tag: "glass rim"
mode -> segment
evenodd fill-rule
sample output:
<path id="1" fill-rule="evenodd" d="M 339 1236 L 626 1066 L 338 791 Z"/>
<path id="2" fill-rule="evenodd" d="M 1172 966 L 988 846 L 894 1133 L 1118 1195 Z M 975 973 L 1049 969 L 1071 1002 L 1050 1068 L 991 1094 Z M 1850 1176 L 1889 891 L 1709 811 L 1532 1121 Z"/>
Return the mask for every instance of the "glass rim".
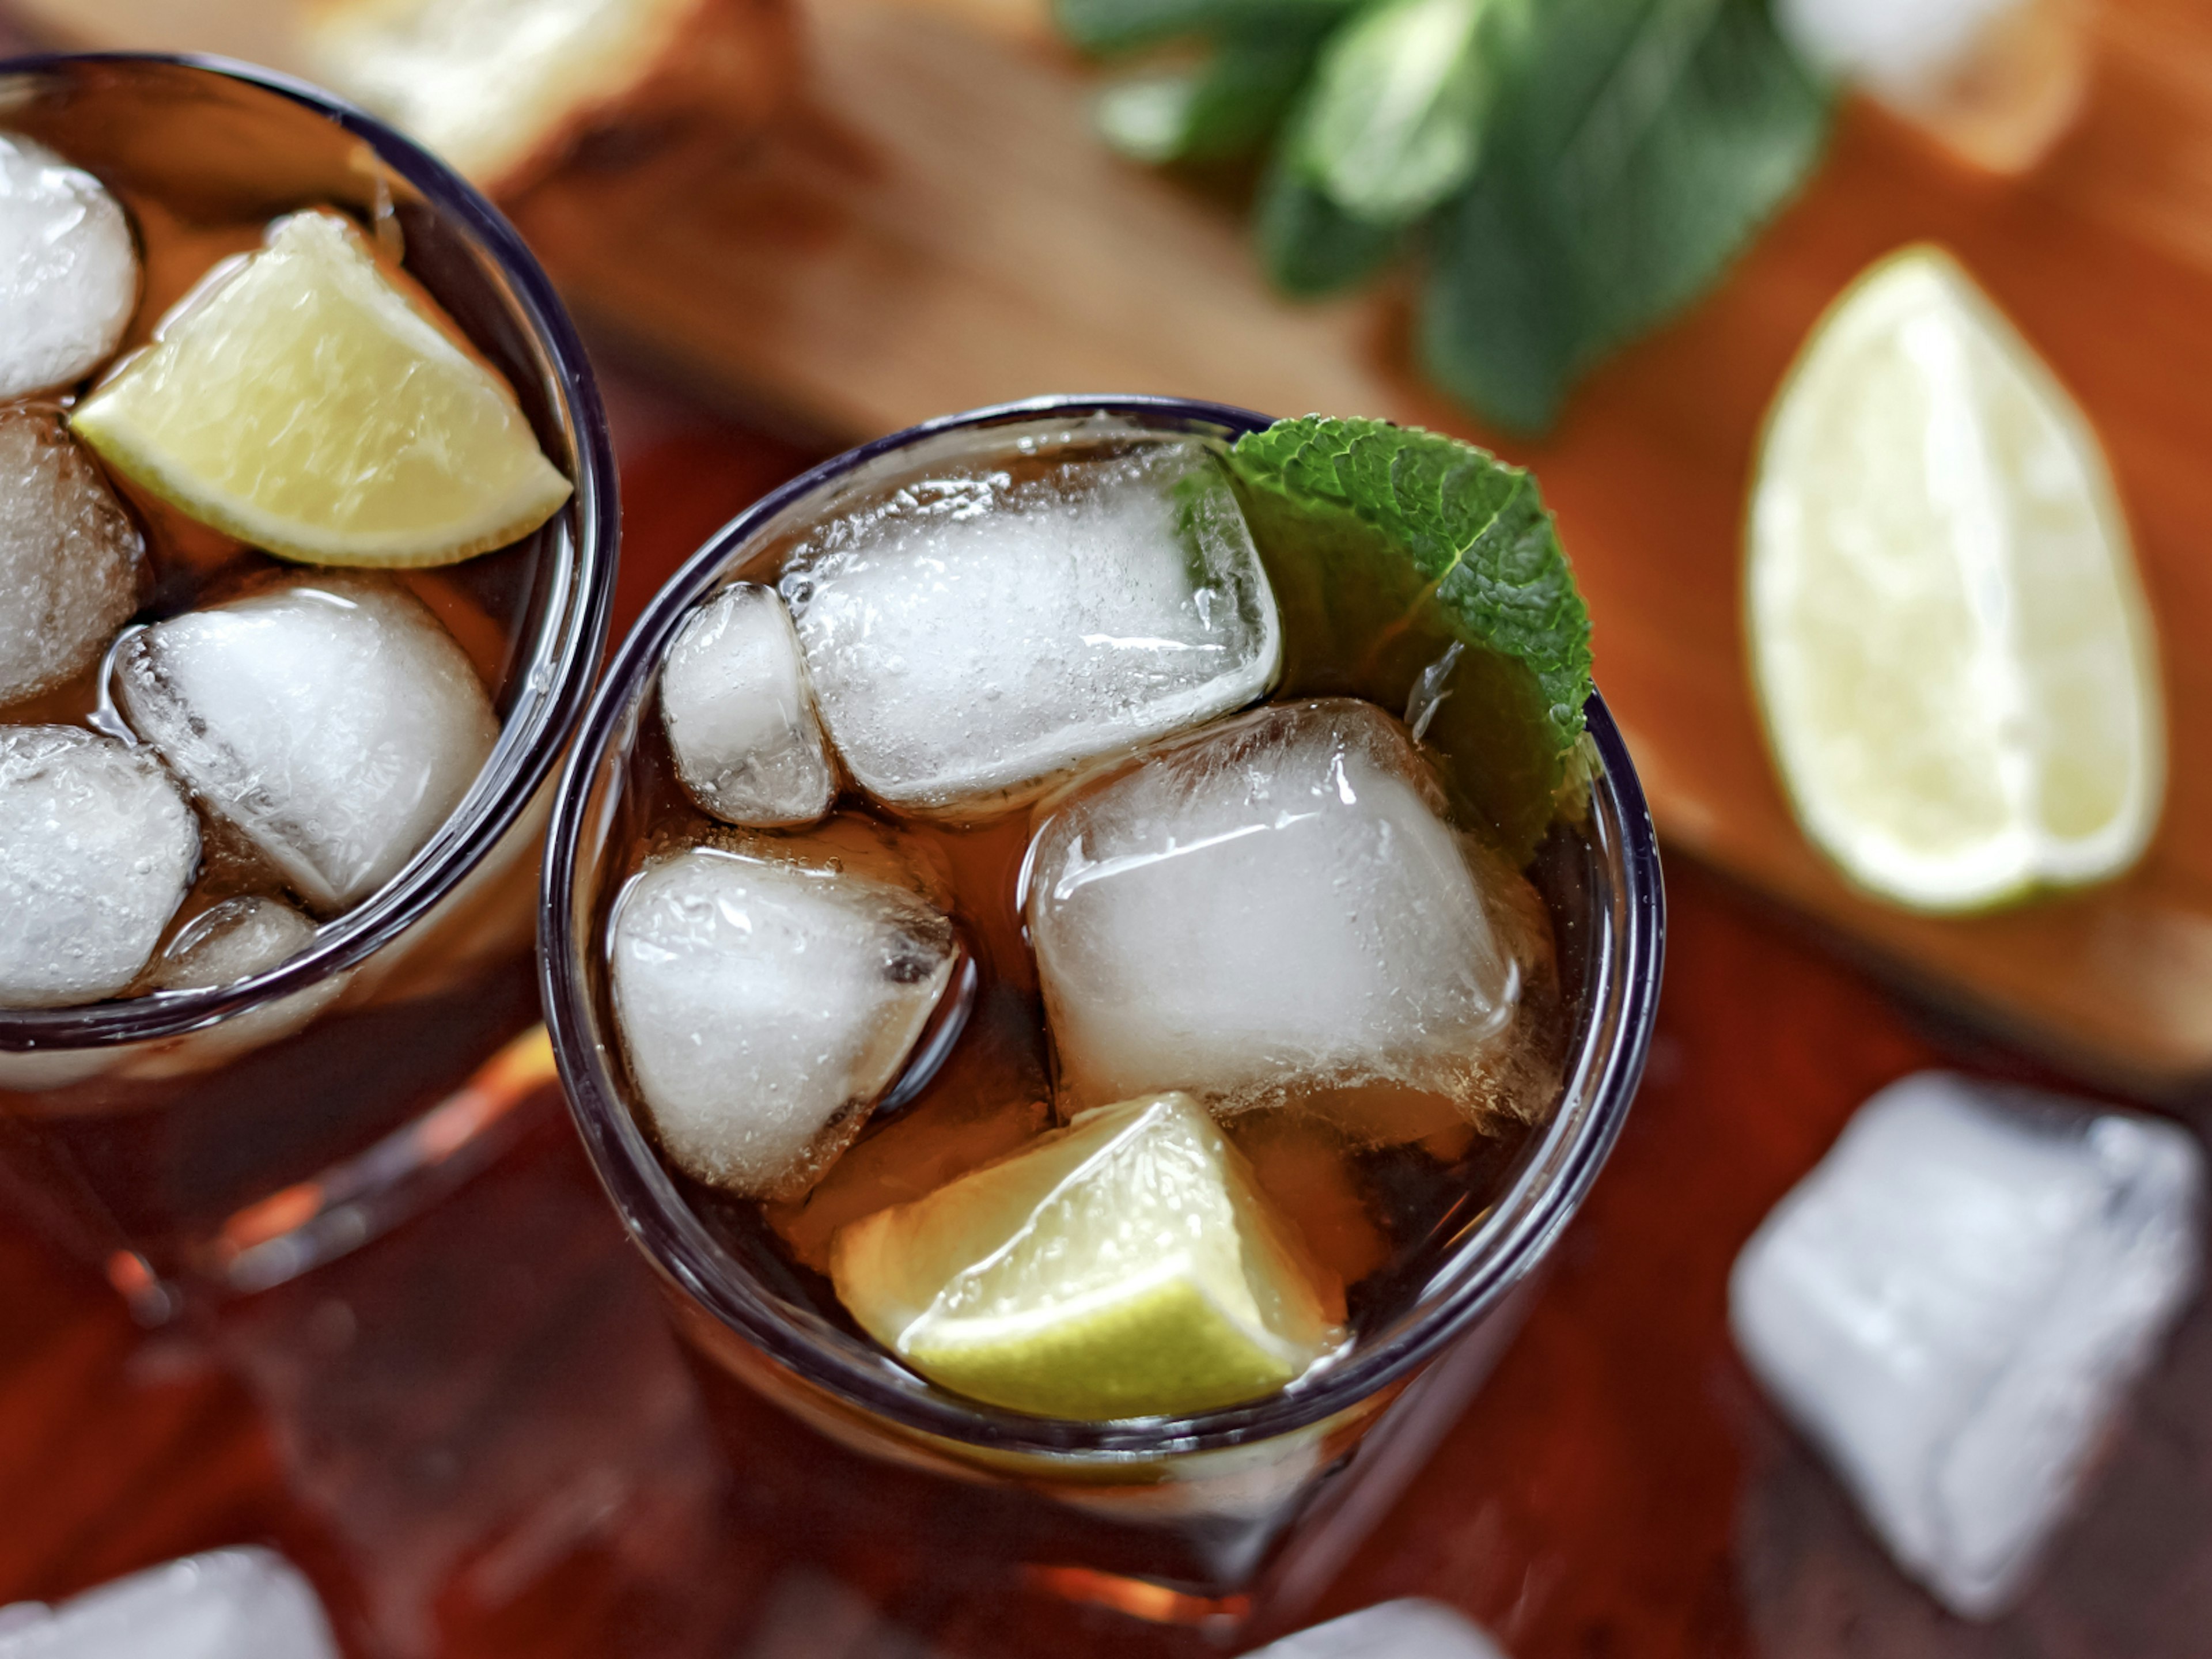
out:
<path id="1" fill-rule="evenodd" d="M 0 1009 L 0 1053 L 63 1053 L 179 1036 L 298 992 L 356 966 L 420 920 L 468 876 L 522 817 L 547 776 L 592 688 L 611 617 L 613 566 L 620 533 L 617 473 L 610 430 L 593 371 L 580 336 L 546 273 L 501 210 L 442 160 L 378 118 L 306 80 L 218 55 L 142 52 L 32 53 L 0 59 L 0 77 L 28 77 L 104 65 L 200 73 L 271 94 L 302 107 L 368 144 L 385 167 L 418 192 L 424 204 L 458 228 L 502 278 L 511 313 L 551 371 L 553 416 L 574 449 L 573 495 L 561 511 L 569 521 L 567 592 L 547 607 L 528 656 L 514 668 L 520 693 L 469 793 L 398 875 L 367 899 L 319 928 L 314 944 L 275 969 L 229 985 L 52 1008 Z"/>
<path id="2" fill-rule="evenodd" d="M 1601 696 L 1586 703 L 1587 726 L 1602 763 L 1592 777 L 1592 819 L 1618 824 L 1619 844 L 1606 861 L 1617 879 L 1621 925 L 1594 927 L 1595 990 L 1578 1026 L 1561 1100 L 1588 1099 L 1580 1113 L 1557 1112 L 1508 1190 L 1430 1282 L 1448 1282 L 1431 1309 L 1425 1294 L 1403 1329 L 1261 1401 L 1187 1415 L 1092 1422 L 1016 1413 L 902 1380 L 915 1374 L 878 1357 L 872 1365 L 821 1340 L 804 1319 L 781 1310 L 738 1269 L 685 1202 L 626 1102 L 591 994 L 585 959 L 597 940 L 589 913 L 579 914 L 579 851 L 591 802 L 620 728 L 641 714 L 653 675 L 684 621 L 714 588 L 744 544 L 788 509 L 881 457 L 941 434 L 1042 417 L 1106 416 L 1250 432 L 1273 422 L 1235 405 L 1164 397 L 1054 396 L 1003 404 L 933 420 L 850 449 L 774 489 L 715 532 L 656 594 L 612 658 L 573 745 L 558 787 L 548 832 L 540 924 L 541 996 L 570 1111 L 599 1179 L 635 1243 L 672 1288 L 777 1366 L 843 1404 L 924 1437 L 1006 1454 L 1116 1457 L 1213 1449 L 1268 1438 L 1331 1419 L 1406 1377 L 1494 1307 L 1536 1261 L 1579 1205 L 1615 1142 L 1643 1073 L 1664 961 L 1664 902 L 1656 836 L 1627 749 Z M 1454 1270 L 1486 1244 L 1489 1254 L 1462 1275 Z"/>

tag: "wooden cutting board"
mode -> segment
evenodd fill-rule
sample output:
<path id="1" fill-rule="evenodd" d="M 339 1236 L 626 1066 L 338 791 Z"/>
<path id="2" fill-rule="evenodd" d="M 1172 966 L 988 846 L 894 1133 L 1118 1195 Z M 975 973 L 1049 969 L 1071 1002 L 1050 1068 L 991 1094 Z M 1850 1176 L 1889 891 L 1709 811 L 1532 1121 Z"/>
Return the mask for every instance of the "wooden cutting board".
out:
<path id="1" fill-rule="evenodd" d="M 2038 173 L 2008 184 L 1968 173 L 1872 110 L 1849 112 L 1824 173 L 1713 298 L 1585 386 L 1553 440 L 1494 446 L 1538 469 L 1595 616 L 1599 680 L 1628 734 L 1668 843 L 1786 901 L 1901 981 L 2117 1088 L 2193 1096 L 2212 1081 L 2212 656 L 2197 642 L 2212 619 L 2212 17 L 2203 0 L 2103 0 L 2087 113 Z M 987 402 L 1048 392 L 1159 392 L 1223 399 L 1275 413 L 1373 413 L 1488 438 L 1406 373 L 1404 299 L 1389 292 L 1316 307 L 1285 305 L 1260 285 L 1233 206 L 1111 158 L 1087 131 L 1088 71 L 1048 39 L 1032 0 L 804 0 L 810 67 L 787 118 L 745 155 L 592 153 L 506 203 L 587 323 L 702 391 L 848 441 Z M 1779 797 L 1749 702 L 1738 613 L 1739 521 L 1754 429 L 1785 364 L 1819 311 L 1863 265 L 1920 237 L 1954 247 L 2045 353 L 2103 434 L 2128 506 L 2162 637 L 2173 776 L 2160 836 L 2137 872 L 2097 893 L 1970 921 L 1911 917 L 1857 897 L 1805 846 Z M 212 48 L 295 68 L 291 0 L 14 0 L 26 23 L 69 44 Z"/>

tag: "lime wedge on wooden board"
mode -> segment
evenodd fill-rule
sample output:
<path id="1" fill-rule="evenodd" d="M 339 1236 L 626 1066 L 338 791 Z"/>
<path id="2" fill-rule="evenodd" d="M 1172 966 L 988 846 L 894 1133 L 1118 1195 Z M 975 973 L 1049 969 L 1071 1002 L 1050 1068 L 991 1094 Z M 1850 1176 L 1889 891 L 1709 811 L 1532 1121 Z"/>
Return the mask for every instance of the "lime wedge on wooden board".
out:
<path id="1" fill-rule="evenodd" d="M 1857 884 L 1884 899 L 1930 912 L 1973 911 L 2112 877 L 2140 856 L 2158 820 L 2164 780 L 2164 721 L 2154 638 L 2123 517 L 2095 435 L 2057 379 L 1954 258 L 1924 245 L 1894 253 L 1860 277 L 1814 330 L 1770 413 L 1757 465 L 1749 514 L 1747 618 L 1756 690 L 1782 778 L 1807 835 Z"/>

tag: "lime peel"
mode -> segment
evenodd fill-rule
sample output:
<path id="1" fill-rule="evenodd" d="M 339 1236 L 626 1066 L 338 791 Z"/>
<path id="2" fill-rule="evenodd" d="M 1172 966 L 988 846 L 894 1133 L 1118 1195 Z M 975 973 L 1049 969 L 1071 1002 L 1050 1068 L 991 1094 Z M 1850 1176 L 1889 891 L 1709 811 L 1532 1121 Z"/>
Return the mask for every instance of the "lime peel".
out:
<path id="1" fill-rule="evenodd" d="M 1816 325 L 1778 396 L 1762 439 L 1749 513 L 1747 623 L 1756 691 L 1782 779 L 1806 834 L 1852 881 L 1881 897 L 1926 912 L 1972 912 L 2112 878 L 2139 859 L 2154 831 L 2164 788 L 2164 720 L 2154 641 L 2124 522 L 2095 434 L 2051 371 L 1954 258 L 1937 247 L 1916 245 L 1863 273 Z"/>
<path id="2" fill-rule="evenodd" d="M 544 455 L 510 390 L 380 269 L 358 230 L 333 213 L 310 210 L 276 222 L 264 247 L 239 264 L 220 268 L 171 313 L 152 345 L 131 358 L 72 413 L 71 426 L 117 471 L 190 516 L 274 554 L 314 564 L 407 568 L 449 563 L 510 544 L 539 526 L 570 496 L 571 483 Z"/>

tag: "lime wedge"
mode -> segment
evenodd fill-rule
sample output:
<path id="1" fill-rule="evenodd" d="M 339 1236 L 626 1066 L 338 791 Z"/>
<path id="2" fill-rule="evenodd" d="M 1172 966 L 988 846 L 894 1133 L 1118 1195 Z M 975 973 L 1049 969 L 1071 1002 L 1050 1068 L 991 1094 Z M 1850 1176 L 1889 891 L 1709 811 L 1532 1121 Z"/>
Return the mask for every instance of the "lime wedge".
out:
<path id="1" fill-rule="evenodd" d="M 1101 1108 L 916 1201 L 882 1211 L 840 1230 L 832 1243 L 831 1273 L 838 1294 L 862 1328 L 934 1382 L 984 1401 L 1034 1413 L 1088 1419 L 1189 1413 L 1262 1396 L 1296 1379 L 1333 1344 L 1340 1309 L 1290 1230 L 1264 1206 L 1242 1161 L 1189 1096 L 1171 1092 Z"/>
<path id="2" fill-rule="evenodd" d="M 236 268 L 218 270 L 171 313 L 155 344 L 132 358 L 74 411 L 71 425 L 115 470 L 187 514 L 272 553 L 312 563 L 388 568 L 444 564 L 512 543 L 544 522 L 570 495 L 570 483 L 545 458 L 507 385 L 451 339 L 425 307 L 381 271 L 360 234 L 336 215 L 310 210 L 278 221 L 263 248 Z"/>
<path id="3" fill-rule="evenodd" d="M 2051 373 L 1960 266 L 1938 248 L 1915 246 L 1864 273 L 1815 327 L 1769 416 L 1751 499 L 1747 608 L 1754 678 L 1772 750 L 1804 830 L 1854 881 L 1877 896 L 1929 912 L 1972 911 L 2112 877 L 2136 860 L 2154 831 L 2164 787 L 2163 718 L 2154 639 L 2122 516 L 2094 434 Z"/>

